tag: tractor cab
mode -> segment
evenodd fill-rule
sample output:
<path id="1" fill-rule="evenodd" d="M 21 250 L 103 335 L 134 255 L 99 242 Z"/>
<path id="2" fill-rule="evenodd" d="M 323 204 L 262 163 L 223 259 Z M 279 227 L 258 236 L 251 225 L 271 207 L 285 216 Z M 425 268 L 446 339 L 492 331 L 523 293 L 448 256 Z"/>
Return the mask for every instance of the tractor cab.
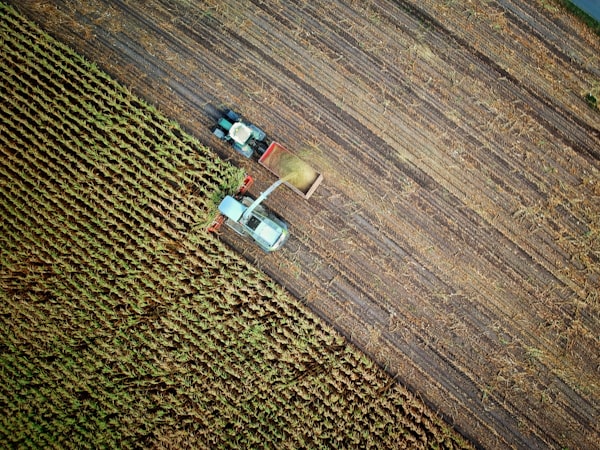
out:
<path id="1" fill-rule="evenodd" d="M 247 125 L 241 122 L 237 122 L 232 124 L 229 130 L 228 134 L 230 138 L 237 143 L 241 145 L 246 144 L 248 140 L 252 137 L 252 129 Z"/>
<path id="2" fill-rule="evenodd" d="M 233 146 L 235 150 L 249 158 L 256 152 L 258 157 L 262 156 L 268 147 L 267 142 L 267 138 L 265 132 L 253 124 L 249 124 L 242 121 L 240 116 L 231 110 L 227 110 L 224 116 L 219 119 L 217 124 L 213 130 L 213 134 L 222 140 L 227 141 Z"/>

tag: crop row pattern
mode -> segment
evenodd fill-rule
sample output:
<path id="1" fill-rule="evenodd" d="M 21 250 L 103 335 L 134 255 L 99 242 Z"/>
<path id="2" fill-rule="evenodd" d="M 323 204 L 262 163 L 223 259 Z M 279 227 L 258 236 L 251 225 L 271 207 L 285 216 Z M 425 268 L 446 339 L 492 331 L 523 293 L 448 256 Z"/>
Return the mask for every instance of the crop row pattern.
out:
<path id="1" fill-rule="evenodd" d="M 73 51 L 48 36 L 0 2 L 1 64 L 0 147 L 0 400 L 4 410 L 0 422 L 0 442 L 3 446 L 25 448 L 136 448 L 140 447 L 245 448 L 357 447 L 362 448 L 434 447 L 451 448 L 469 446 L 416 400 L 270 280 L 204 230 L 216 211 L 214 200 L 237 188 L 244 173 L 220 160 L 181 129 Z"/>

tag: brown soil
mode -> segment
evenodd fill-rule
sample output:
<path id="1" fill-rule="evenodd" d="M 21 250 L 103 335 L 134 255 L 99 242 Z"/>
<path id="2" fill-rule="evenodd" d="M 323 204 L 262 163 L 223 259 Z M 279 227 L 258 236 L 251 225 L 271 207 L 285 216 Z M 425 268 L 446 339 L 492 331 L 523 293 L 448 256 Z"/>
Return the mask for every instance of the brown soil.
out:
<path id="1" fill-rule="evenodd" d="M 257 192 L 273 182 L 275 177 L 255 162 L 241 158 L 209 134 L 215 107 L 231 106 L 308 162 L 326 178 L 308 202 L 287 188 L 272 194 L 268 204 L 291 224 L 292 237 L 283 251 L 267 256 L 230 232 L 224 238 L 420 396 L 468 438 L 485 448 L 598 448 L 600 391 L 599 299 L 600 281 L 600 113 L 586 105 L 585 95 L 600 84 L 600 39 L 550 1 L 502 0 L 485 2 L 421 1 L 188 1 L 15 0 L 9 2 L 60 40 L 67 42 L 208 144 L 256 177 Z"/>

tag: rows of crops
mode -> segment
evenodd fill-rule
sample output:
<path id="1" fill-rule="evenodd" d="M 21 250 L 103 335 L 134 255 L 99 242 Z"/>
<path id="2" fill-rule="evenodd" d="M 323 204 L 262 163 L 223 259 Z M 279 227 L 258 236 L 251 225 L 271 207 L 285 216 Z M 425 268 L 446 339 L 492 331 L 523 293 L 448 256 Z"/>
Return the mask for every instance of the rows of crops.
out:
<path id="1" fill-rule="evenodd" d="M 599 86 L 600 40 L 558 5 L 558 0 L 494 0 L 483 2 L 396 0 L 327 1 L 197 0 L 47 0 L 9 0 L 16 8 L 43 25 L 44 30 L 77 49 L 196 134 L 202 142 L 218 145 L 206 130 L 213 122 L 211 104 L 232 106 L 324 173 L 325 182 L 307 203 L 285 189 L 270 197 L 269 204 L 292 224 L 292 238 L 284 250 L 265 257 L 256 247 L 227 232 L 220 236 L 312 308 L 458 427 L 482 448 L 600 448 L 598 264 L 600 195 L 598 113 L 584 98 Z M 274 178 L 243 158 L 235 160 L 258 175 L 257 191 Z M 217 150 L 235 159 L 235 153 L 220 145 Z"/>
<path id="2" fill-rule="evenodd" d="M 399 448 L 403 447 L 465 447 L 469 446 L 421 403 L 271 282 L 203 229 L 215 213 L 215 200 L 237 187 L 244 173 L 222 161 L 145 103 L 140 101 L 91 64 L 45 34 L 1 3 L 0 129 L 0 321 L 0 443 L 23 448 L 141 447 L 174 448 L 274 447 L 295 448 L 310 446 Z"/>

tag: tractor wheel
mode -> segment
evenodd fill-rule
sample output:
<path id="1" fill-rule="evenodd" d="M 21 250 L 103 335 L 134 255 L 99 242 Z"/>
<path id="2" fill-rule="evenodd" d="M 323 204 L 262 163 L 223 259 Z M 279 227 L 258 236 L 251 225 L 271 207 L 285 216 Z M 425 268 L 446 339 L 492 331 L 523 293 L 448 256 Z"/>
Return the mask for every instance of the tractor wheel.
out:
<path id="1" fill-rule="evenodd" d="M 225 116 L 234 122 L 236 122 L 240 119 L 240 115 L 234 112 L 233 110 L 229 109 L 225 111 Z"/>
<path id="2" fill-rule="evenodd" d="M 259 142 L 256 148 L 256 151 L 257 155 L 259 158 L 263 156 L 263 155 L 266 151 L 268 147 L 267 146 L 264 142 Z"/>
<path id="3" fill-rule="evenodd" d="M 215 129 L 213 132 L 213 133 L 217 138 L 221 139 L 221 140 L 225 138 L 225 134 L 223 130 L 219 128 L 215 128 Z"/>

